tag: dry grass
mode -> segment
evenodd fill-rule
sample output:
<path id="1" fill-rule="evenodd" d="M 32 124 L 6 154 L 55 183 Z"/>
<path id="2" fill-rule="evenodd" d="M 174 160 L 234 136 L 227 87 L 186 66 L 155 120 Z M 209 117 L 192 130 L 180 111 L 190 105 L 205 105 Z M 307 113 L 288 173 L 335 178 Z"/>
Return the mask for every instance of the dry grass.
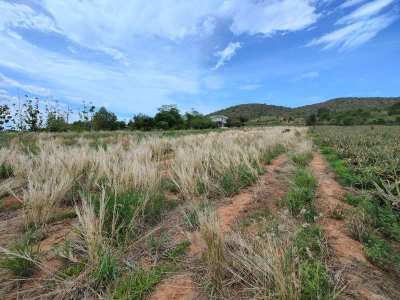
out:
<path id="1" fill-rule="evenodd" d="M 230 299 L 240 296 L 234 294 L 240 289 L 242 297 L 247 297 L 259 299 L 299 299 L 300 295 L 299 261 L 291 240 L 291 236 L 286 234 L 284 238 L 273 235 L 266 235 L 262 237 L 247 233 L 233 232 L 223 235 L 218 220 L 214 212 L 209 210 L 199 212 L 200 231 L 207 248 L 203 254 L 203 258 L 209 279 L 219 296 L 225 299 Z"/>
<path id="2" fill-rule="evenodd" d="M 166 177 L 175 184 L 179 198 L 196 202 L 196 207 L 202 207 L 197 213 L 200 230 L 209 250 L 204 256 L 210 278 L 221 291 L 224 285 L 240 283 L 253 292 L 271 285 L 275 287 L 287 277 L 278 278 L 279 263 L 283 264 L 278 255 L 281 244 L 255 244 L 241 236 L 222 236 L 216 217 L 198 203 L 226 193 L 223 180 L 226 176 L 231 182 L 227 183 L 240 188 L 243 175 L 255 179 L 263 167 L 265 154 L 278 145 L 289 147 L 298 140 L 295 131 L 283 134 L 280 127 L 269 128 L 247 129 L 172 138 L 162 138 L 154 136 L 140 138 L 136 135 L 119 134 L 114 137 L 106 136 L 94 139 L 84 136 L 60 135 L 56 138 L 50 134 L 38 134 L 27 144 L 23 144 L 19 139 L 12 142 L 9 147 L 0 149 L 0 163 L 12 166 L 13 172 L 12 177 L 0 181 L 0 196 L 10 193 L 21 199 L 25 225 L 43 229 L 61 207 L 74 205 L 79 223 L 77 228 L 79 235 L 71 244 L 73 248 L 63 257 L 75 265 L 79 261 L 84 263 L 84 267 L 75 278 L 57 278 L 54 290 L 50 294 L 68 298 L 68 293 L 73 297 L 91 296 L 100 297 L 115 276 L 117 261 L 121 262 L 126 244 L 115 241 L 120 224 L 143 230 L 147 225 L 144 215 L 147 207 L 162 190 L 162 178 Z M 132 213 L 122 221 L 119 213 L 123 212 L 118 201 L 131 205 Z M 291 292 L 288 286 L 282 283 L 282 289 L 287 288 L 287 293 L 278 292 L 290 299 Z M 166 159 L 171 163 L 170 171 L 166 175 L 164 169 Z M 113 206 L 108 205 L 111 199 L 115 199 Z M 260 266 L 258 260 L 267 260 Z M 245 258 L 246 251 L 252 254 Z M 117 252 L 114 247 L 120 247 Z M 249 277 L 251 272 L 255 277 Z"/>

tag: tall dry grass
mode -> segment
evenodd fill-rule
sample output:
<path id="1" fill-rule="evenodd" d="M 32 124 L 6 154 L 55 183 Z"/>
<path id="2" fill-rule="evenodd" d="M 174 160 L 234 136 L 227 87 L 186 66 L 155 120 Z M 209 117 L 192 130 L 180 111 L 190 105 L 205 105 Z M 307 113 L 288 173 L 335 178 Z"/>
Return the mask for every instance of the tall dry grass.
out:
<path id="1" fill-rule="evenodd" d="M 284 300 L 289 299 L 300 299 L 301 289 L 299 270 L 299 260 L 292 242 L 291 234 L 281 237 L 274 235 L 268 235 L 262 238 L 248 233 L 232 232 L 223 234 L 217 217 L 214 211 L 209 210 L 198 210 L 200 233 L 206 245 L 206 249 L 202 257 L 204 261 L 208 277 L 219 296 L 225 299 L 239 298 L 276 299 Z M 243 295 L 236 295 L 237 290 L 242 291 Z"/>
<path id="2" fill-rule="evenodd" d="M 288 146 L 294 138 L 295 131 L 283 134 L 281 127 L 231 131 L 170 138 L 151 136 L 139 139 L 137 135 L 120 135 L 112 138 L 106 137 L 94 139 L 66 135 L 55 138 L 48 134 L 38 134 L 33 140 L 31 148 L 16 142 L 11 143 L 10 147 L 0 149 L 0 164 L 6 163 L 12 166 L 14 175 L 11 180 L 0 184 L 0 191 L 10 190 L 18 195 L 22 200 L 27 224 L 33 224 L 40 226 L 48 222 L 57 207 L 65 201 L 71 201 L 71 190 L 81 190 L 99 193 L 99 186 L 103 186 L 115 195 L 133 190 L 138 190 L 149 198 L 160 191 L 163 171 L 161 161 L 171 160 L 171 171 L 168 175 L 175 184 L 183 199 L 192 199 L 202 194 L 206 196 L 221 192 L 220 179 L 227 174 L 238 176 L 238 167 L 244 168 L 251 174 L 256 175 L 261 164 L 263 155 L 278 144 Z M 17 189 L 23 187 L 22 192 Z"/>

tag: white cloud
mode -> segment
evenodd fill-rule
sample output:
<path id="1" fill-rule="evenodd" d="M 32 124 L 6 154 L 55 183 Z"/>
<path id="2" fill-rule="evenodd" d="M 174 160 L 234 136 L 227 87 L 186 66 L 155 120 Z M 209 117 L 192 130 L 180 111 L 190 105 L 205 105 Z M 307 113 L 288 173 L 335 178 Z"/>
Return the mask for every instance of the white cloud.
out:
<path id="1" fill-rule="evenodd" d="M 45 82 L 49 82 L 52 90 L 57 90 L 57 96 L 66 99 L 79 103 L 83 100 L 92 101 L 96 103 L 111 102 L 116 112 L 124 113 L 128 110 L 149 112 L 149 108 L 154 109 L 164 103 L 171 102 L 170 96 L 176 93 L 191 94 L 199 92 L 198 75 L 192 71 L 190 66 L 186 64 L 186 69 L 174 70 L 164 70 L 159 64 L 150 68 L 148 65 L 136 64 L 129 68 L 118 68 L 71 58 L 66 56 L 39 48 L 23 40 L 15 40 L 8 36 L 0 35 L 0 65 L 16 70 L 29 78 L 33 78 Z M 6 80 L 8 85 L 17 83 Z"/>
<path id="2" fill-rule="evenodd" d="M 50 90 L 47 89 L 39 86 L 33 85 L 24 84 L 17 81 L 8 77 L 7 77 L 1 73 L 0 74 L 0 86 L 9 88 L 11 87 L 20 89 L 26 92 L 31 93 L 37 95 L 46 96 L 50 95 Z"/>
<path id="3" fill-rule="evenodd" d="M 377 0 L 370 2 L 363 5 L 357 9 L 355 10 L 350 14 L 340 19 L 337 23 L 340 24 L 352 23 L 352 22 L 364 19 L 367 19 L 377 14 L 383 10 L 385 8 L 394 2 L 394 0 Z"/>
<path id="4" fill-rule="evenodd" d="M 236 54 L 237 50 L 241 48 L 241 44 L 240 42 L 236 42 L 234 43 L 232 42 L 228 44 L 226 48 L 222 50 L 215 53 L 215 56 L 219 58 L 218 62 L 217 63 L 214 68 L 214 70 L 216 70 L 221 67 L 227 62 L 232 59 L 232 57 Z"/>
<path id="5" fill-rule="evenodd" d="M 317 39 L 315 39 L 308 45 L 311 46 L 321 45 L 324 49 L 328 49 L 334 47 L 338 47 L 343 50 L 354 48 L 363 44 L 367 42 L 376 36 L 379 32 L 387 27 L 394 22 L 396 18 L 390 15 L 382 15 L 366 20 L 364 20 L 353 23 L 327 34 Z"/>
<path id="6" fill-rule="evenodd" d="M 0 89 L 0 104 L 8 104 L 6 105 L 11 106 L 9 105 L 17 100 L 17 97 L 9 94 L 6 90 L 2 89 Z"/>
<path id="7" fill-rule="evenodd" d="M 15 3 L 13 4 L 8 2 L 0 1 L 0 9 L 1 13 L 0 24 L 0 31 L 11 27 L 12 28 L 16 27 L 20 28 L 31 29 L 35 29 L 43 31 L 48 31 L 59 32 L 53 20 L 49 17 L 41 13 L 35 11 L 30 7 L 26 5 L 22 4 Z"/>
<path id="8" fill-rule="evenodd" d="M 396 15 L 389 12 L 381 14 L 382 10 L 386 8 L 394 2 L 394 0 L 375 0 L 359 7 L 349 14 L 343 17 L 336 22 L 336 25 L 340 25 L 344 26 L 311 41 L 307 46 L 323 46 L 324 49 L 329 49 L 334 47 L 338 47 L 342 50 L 346 50 L 357 47 L 367 42 L 376 36 L 381 31 L 393 23 L 397 19 Z"/>
<path id="9" fill-rule="evenodd" d="M 221 9 L 221 14 L 226 16 L 232 19 L 232 24 L 230 28 L 233 33 L 237 35 L 246 33 L 251 35 L 260 34 L 266 36 L 270 36 L 275 33 L 280 32 L 295 31 L 303 29 L 311 25 L 317 21 L 318 17 L 315 6 L 315 1 L 311 0 L 293 0 L 271 1 L 254 1 L 233 0 L 229 1 L 225 1 Z"/>
<path id="10" fill-rule="evenodd" d="M 342 8 L 347 8 L 355 6 L 365 2 L 369 0 L 347 0 L 339 6 Z"/>

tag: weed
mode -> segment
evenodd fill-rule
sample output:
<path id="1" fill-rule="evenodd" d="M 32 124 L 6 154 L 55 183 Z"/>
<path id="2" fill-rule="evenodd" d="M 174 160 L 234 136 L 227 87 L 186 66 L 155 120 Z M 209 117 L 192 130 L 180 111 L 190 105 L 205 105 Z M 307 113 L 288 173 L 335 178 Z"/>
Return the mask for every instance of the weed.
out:
<path id="1" fill-rule="evenodd" d="M 185 253 L 187 249 L 190 245 L 191 244 L 190 241 L 186 240 L 177 244 L 174 248 L 169 250 L 165 252 L 164 256 L 169 260 L 173 262 L 176 262 L 179 257 L 185 254 Z"/>
<path id="2" fill-rule="evenodd" d="M 313 156 L 311 152 L 305 152 L 307 153 L 302 153 L 293 155 L 291 158 L 292 161 L 299 167 L 306 167 L 312 159 Z"/>
<path id="3" fill-rule="evenodd" d="M 301 300 L 316 299 L 332 299 L 332 286 L 330 280 L 329 274 L 326 267 L 322 262 L 315 260 L 308 260 L 301 263 L 299 268 L 301 285 L 301 293 L 300 298 Z"/>
<path id="4" fill-rule="evenodd" d="M 345 216 L 345 212 L 342 206 L 338 205 L 332 210 L 330 217 L 337 220 L 343 220 Z"/>
<path id="5" fill-rule="evenodd" d="M 266 163 L 267 164 L 271 164 L 273 159 L 274 159 L 281 154 L 285 152 L 286 152 L 286 148 L 284 145 L 280 144 L 277 145 L 272 148 L 272 149 L 265 152 L 264 153 L 261 158 L 262 162 Z"/>
<path id="6" fill-rule="evenodd" d="M 317 184 L 315 179 L 312 175 L 309 170 L 300 168 L 296 172 L 293 183 L 286 197 L 285 202 L 293 216 L 298 216 L 302 212 L 307 222 L 314 222 L 314 218 L 316 217 L 316 211 L 314 207 L 314 195 Z"/>
<path id="7" fill-rule="evenodd" d="M 85 264 L 81 263 L 74 263 L 68 265 L 60 271 L 60 275 L 64 277 L 70 278 L 74 278 L 78 277 L 78 275 L 82 273 L 85 268 Z"/>
<path id="8" fill-rule="evenodd" d="M 121 279 L 117 282 L 111 297 L 112 299 L 125 300 L 138 300 L 142 299 L 151 292 L 155 285 L 159 283 L 163 277 L 163 275 L 169 270 L 166 268 L 161 266 L 157 266 L 149 270 L 145 270 L 141 269 L 131 272 L 125 277 Z"/>
<path id="9" fill-rule="evenodd" d="M 293 244 L 296 249 L 299 256 L 303 259 L 316 259 L 320 260 L 327 256 L 327 244 L 322 232 L 321 228 L 315 225 L 311 225 L 301 229 L 296 235 Z"/>
<path id="10" fill-rule="evenodd" d="M 13 166 L 5 163 L 1 163 L 3 164 L 0 164 L 0 179 L 6 179 L 11 177 L 14 176 L 14 171 Z"/>
<path id="11" fill-rule="evenodd" d="M 224 266 L 226 261 L 225 258 L 225 245 L 220 226 L 218 222 L 217 218 L 214 212 L 207 211 L 199 214 L 200 227 L 200 231 L 201 235 L 207 246 L 207 250 L 203 254 L 203 258 L 207 266 L 208 275 L 214 286 L 219 290 L 222 288 L 225 275 L 225 271 Z"/>
<path id="12" fill-rule="evenodd" d="M 367 238 L 364 243 L 364 250 L 367 257 L 371 262 L 385 270 L 394 271 L 398 274 L 400 274 L 400 255 L 393 249 L 389 243 L 375 235 L 371 234 Z"/>
<path id="13" fill-rule="evenodd" d="M 199 227 L 199 223 L 197 211 L 194 209 L 185 209 L 183 212 L 184 223 L 186 228 L 190 231 L 194 231 L 198 229 Z"/>
<path id="14" fill-rule="evenodd" d="M 0 268 L 6 269 L 11 271 L 14 275 L 24 277 L 28 277 L 32 275 L 35 269 L 39 259 L 40 255 L 38 246 L 34 245 L 40 238 L 37 232 L 28 231 L 19 242 L 12 246 L 10 250 L 7 250 L 3 248 L 0 248 L 0 252 L 3 252 L 4 257 L 0 258 Z"/>
<path id="15" fill-rule="evenodd" d="M 356 239 L 354 240 L 362 241 L 370 234 L 371 230 L 371 221 L 369 217 L 364 210 L 362 210 L 355 208 L 350 212 L 346 222 L 348 230 L 352 238 Z"/>
<path id="16" fill-rule="evenodd" d="M 149 251 L 151 256 L 158 258 L 166 251 L 167 247 L 167 243 L 169 242 L 169 237 L 165 234 L 163 233 L 159 236 L 155 236 L 151 235 L 147 240 L 147 247 Z"/>
<path id="17" fill-rule="evenodd" d="M 116 279 L 118 275 L 119 271 L 117 262 L 116 258 L 112 253 L 110 249 L 99 249 L 100 252 L 99 257 L 99 263 L 92 272 L 92 276 L 96 284 L 101 286 L 105 286 Z"/>

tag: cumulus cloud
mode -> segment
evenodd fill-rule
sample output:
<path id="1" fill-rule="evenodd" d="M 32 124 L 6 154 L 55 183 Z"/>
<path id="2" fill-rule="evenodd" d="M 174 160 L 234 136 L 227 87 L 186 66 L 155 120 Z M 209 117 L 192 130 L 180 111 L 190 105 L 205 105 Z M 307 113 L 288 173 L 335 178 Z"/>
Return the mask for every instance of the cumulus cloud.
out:
<path id="1" fill-rule="evenodd" d="M 217 63 L 214 68 L 214 70 L 216 70 L 223 66 L 227 62 L 232 59 L 232 57 L 236 54 L 237 50 L 241 48 L 241 43 L 239 42 L 232 42 L 228 44 L 226 48 L 222 50 L 215 53 L 215 56 L 219 58 L 218 62 Z"/>
<path id="2" fill-rule="evenodd" d="M 386 12 L 382 13 L 383 10 L 391 5 L 395 0 L 375 0 L 359 7 L 349 14 L 343 17 L 336 22 L 336 25 L 342 25 L 342 27 L 313 40 L 307 45 L 312 46 L 321 46 L 325 49 L 329 49 L 334 47 L 338 47 L 342 50 L 348 50 L 359 46 L 367 42 L 376 36 L 379 32 L 383 30 L 393 23 L 397 19 L 396 15 L 390 12 Z"/>

